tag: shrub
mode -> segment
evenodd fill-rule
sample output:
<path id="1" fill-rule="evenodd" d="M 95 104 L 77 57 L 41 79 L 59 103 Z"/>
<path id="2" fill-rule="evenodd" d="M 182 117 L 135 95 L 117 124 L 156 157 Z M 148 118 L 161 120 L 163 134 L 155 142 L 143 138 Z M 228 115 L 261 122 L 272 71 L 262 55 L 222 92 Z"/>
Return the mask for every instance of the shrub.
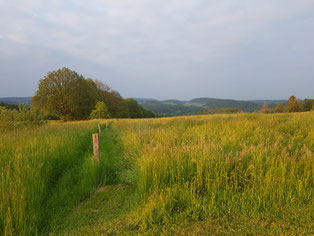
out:
<path id="1" fill-rule="evenodd" d="M 25 126 L 36 126 L 44 124 L 46 122 L 43 115 L 38 109 L 34 108 L 24 105 L 20 105 L 18 110 L 12 109 L 7 109 L 3 107 L 0 107 L 0 129 L 12 129 Z"/>
<path id="2" fill-rule="evenodd" d="M 107 107 L 105 103 L 101 101 L 100 101 L 96 104 L 95 108 L 91 113 L 90 118 L 93 119 L 103 119 L 110 118 L 110 114 Z"/>

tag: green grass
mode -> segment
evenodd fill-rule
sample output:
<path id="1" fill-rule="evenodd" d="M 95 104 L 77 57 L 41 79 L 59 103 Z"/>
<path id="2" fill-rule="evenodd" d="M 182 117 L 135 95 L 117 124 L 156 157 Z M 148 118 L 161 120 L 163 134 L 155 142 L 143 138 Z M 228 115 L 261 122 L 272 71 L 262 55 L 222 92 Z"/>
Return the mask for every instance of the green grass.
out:
<path id="1" fill-rule="evenodd" d="M 111 128 L 101 135 L 101 163 L 97 166 L 91 159 L 91 133 L 95 131 L 96 123 L 88 122 L 41 127 L 37 130 L 14 133 L 13 137 L 6 134 L 1 137 L 1 180 L 0 230 L 9 234 L 89 235 L 161 235 L 262 234 L 313 234 L 314 223 L 314 204 L 313 200 L 314 186 L 313 174 L 314 166 L 314 112 L 289 114 L 245 114 L 198 116 L 172 118 L 133 120 L 115 120 Z M 22 143 L 18 149 L 13 146 Z"/>
<path id="2" fill-rule="evenodd" d="M 75 204 L 88 196 L 92 190 L 101 185 L 116 183 L 115 168 L 115 158 L 118 158 L 118 153 L 114 147 L 114 143 L 109 131 L 102 133 L 100 146 L 102 151 L 100 164 L 95 164 L 92 158 L 92 152 L 91 133 L 96 131 L 96 122 L 81 123 L 55 124 L 31 130 L 27 129 L 1 134 L 0 145 L 0 224 L 0 234 L 7 235 L 28 235 L 45 234 L 57 227 L 68 212 Z"/>
<path id="3" fill-rule="evenodd" d="M 118 233 L 129 233 L 133 231 L 129 226 L 123 225 L 126 219 L 125 216 L 137 205 L 138 199 L 135 188 L 125 185 L 108 185 L 100 188 L 90 197 L 75 207 L 69 215 L 64 219 L 62 224 L 56 229 L 52 235 L 62 235 L 66 234 L 71 235 L 88 235 Z"/>

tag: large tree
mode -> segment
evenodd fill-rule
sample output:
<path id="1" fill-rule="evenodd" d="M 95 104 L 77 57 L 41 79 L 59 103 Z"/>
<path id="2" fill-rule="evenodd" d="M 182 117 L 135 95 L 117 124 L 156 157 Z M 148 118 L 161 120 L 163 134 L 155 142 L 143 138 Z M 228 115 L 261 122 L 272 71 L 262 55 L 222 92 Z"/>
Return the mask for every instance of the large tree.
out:
<path id="1" fill-rule="evenodd" d="M 291 112 L 299 112 L 304 111 L 304 104 L 298 99 L 294 96 L 290 96 L 288 102 L 288 111 Z"/>
<path id="2" fill-rule="evenodd" d="M 33 104 L 49 114 L 57 115 L 64 120 L 74 120 L 87 119 L 89 116 L 97 101 L 99 96 L 95 84 L 89 80 L 85 80 L 83 76 L 65 67 L 56 71 L 49 72 L 44 78 L 40 80 L 37 92 L 32 99 Z"/>

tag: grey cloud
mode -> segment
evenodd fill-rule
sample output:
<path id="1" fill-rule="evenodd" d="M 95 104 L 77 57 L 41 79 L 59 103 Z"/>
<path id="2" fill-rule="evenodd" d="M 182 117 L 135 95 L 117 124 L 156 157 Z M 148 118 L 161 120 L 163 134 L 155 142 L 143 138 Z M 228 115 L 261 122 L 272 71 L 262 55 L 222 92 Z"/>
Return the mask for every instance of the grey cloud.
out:
<path id="1" fill-rule="evenodd" d="M 308 88 L 314 86 L 313 71 L 314 66 L 313 41 L 314 37 L 313 28 L 314 2 L 310 0 L 267 0 L 263 1 L 253 0 L 228 0 L 220 1 L 182 0 L 162 1 L 144 0 L 106 0 L 100 1 L 64 0 L 48 1 L 8 1 L 0 5 L 1 20 L 0 25 L 0 96 L 19 96 L 32 95 L 36 89 L 37 83 L 47 72 L 66 65 L 89 77 L 94 77 L 103 81 L 122 93 L 123 96 L 133 97 L 178 98 L 185 99 L 202 96 L 244 99 L 257 98 L 285 98 L 292 94 L 300 97 L 313 96 Z M 7 80 L 24 85 L 24 89 L 16 90 Z M 276 85 L 282 89 L 275 89 Z"/>

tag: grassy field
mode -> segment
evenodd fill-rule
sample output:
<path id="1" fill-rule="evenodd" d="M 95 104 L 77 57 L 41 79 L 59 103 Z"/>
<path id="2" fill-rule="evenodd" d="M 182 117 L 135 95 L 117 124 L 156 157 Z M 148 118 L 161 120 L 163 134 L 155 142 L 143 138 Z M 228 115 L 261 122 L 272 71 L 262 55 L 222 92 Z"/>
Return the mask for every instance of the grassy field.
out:
<path id="1" fill-rule="evenodd" d="M 102 153 L 102 162 L 96 166 L 92 159 L 91 133 L 96 132 L 97 122 L 78 122 L 63 124 L 55 123 L 42 127 L 5 132 L 0 134 L 0 235 L 37 235 L 46 234 L 59 225 L 62 219 L 75 204 L 88 196 L 91 191 L 100 185 L 116 183 L 115 178 L 116 168 L 114 164 L 116 155 L 111 139 L 106 138 L 107 133 L 102 135 L 102 148 L 109 151 Z"/>
<path id="2" fill-rule="evenodd" d="M 92 161 L 91 142 L 91 133 L 96 131 L 96 122 L 82 122 L 54 124 L 30 130 L 11 131 L 0 136 L 0 233 L 7 235 L 17 234 L 26 235 L 37 234 L 66 235 L 143 234 L 178 234 L 182 235 L 217 234 L 314 234 L 314 206 L 313 202 L 314 184 L 313 178 L 314 160 L 314 113 L 277 114 L 253 114 L 219 115 L 133 120 L 114 120 L 110 128 L 104 131 L 100 137 L 101 161 L 98 165 Z"/>

